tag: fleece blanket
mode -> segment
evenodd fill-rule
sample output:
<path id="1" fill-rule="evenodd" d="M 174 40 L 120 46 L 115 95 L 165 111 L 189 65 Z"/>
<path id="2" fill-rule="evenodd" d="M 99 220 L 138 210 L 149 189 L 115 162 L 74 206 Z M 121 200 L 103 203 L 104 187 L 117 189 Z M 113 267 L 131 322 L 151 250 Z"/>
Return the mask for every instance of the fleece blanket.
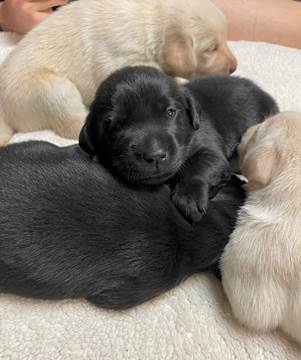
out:
<path id="1" fill-rule="evenodd" d="M 267 334 L 254 334 L 241 326 L 231 317 L 231 311 L 220 284 L 214 277 L 207 274 L 200 274 L 192 277 L 173 290 L 132 310 L 116 312 L 99 309 L 82 300 L 70 301 L 40 301 L 8 295 L 0 295 L 0 359 L 11 360 L 23 359 L 102 360 L 189 360 L 193 359 L 220 360 L 294 360 L 301 359 L 301 349 L 278 331 Z M 276 98 L 282 110 L 301 110 L 301 51 L 262 43 L 237 42 L 231 44 L 239 63 L 237 74 L 251 78 Z M 42 139 L 61 145 L 66 145 L 72 142 L 61 138 L 48 131 L 29 134 L 16 134 L 11 142 L 23 141 L 31 139 Z M 0 56 L 2 60 L 18 41 L 18 37 L 2 33 L 0 37 Z"/>

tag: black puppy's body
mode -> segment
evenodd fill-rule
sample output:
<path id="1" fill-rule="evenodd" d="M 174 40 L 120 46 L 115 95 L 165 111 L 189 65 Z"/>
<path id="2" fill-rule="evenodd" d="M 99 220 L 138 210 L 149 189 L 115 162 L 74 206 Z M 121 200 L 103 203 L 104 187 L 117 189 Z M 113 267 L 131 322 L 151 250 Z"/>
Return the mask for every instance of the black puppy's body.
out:
<path id="1" fill-rule="evenodd" d="M 223 152 L 228 159 L 233 155 L 243 133 L 250 127 L 261 122 L 267 117 L 279 112 L 278 107 L 273 98 L 250 80 L 234 76 L 216 75 L 212 75 L 202 77 L 192 81 L 185 85 L 197 102 L 199 111 L 202 112 L 202 120 L 208 122 L 208 126 L 212 126 L 217 134 Z M 201 136 L 202 131 L 198 130 L 198 135 Z"/>
<path id="2" fill-rule="evenodd" d="M 135 190 L 116 179 L 98 163 L 90 158 L 77 146 L 62 148 L 43 142 L 20 143 L 0 149 L 0 291 L 31 297 L 60 299 L 84 297 L 101 307 L 117 309 L 134 306 L 173 287 L 182 280 L 193 273 L 211 268 L 217 262 L 234 226 L 237 211 L 244 199 L 244 193 L 236 179 L 232 180 L 210 203 L 207 214 L 198 226 L 192 227 L 181 216 L 170 201 L 169 190 L 165 185 L 154 187 L 143 186 Z"/>
<path id="3" fill-rule="evenodd" d="M 181 213 L 193 223 L 199 222 L 207 207 L 209 199 L 220 185 L 231 176 L 229 161 L 234 153 L 242 135 L 248 127 L 264 120 L 264 118 L 277 112 L 278 108 L 274 100 L 250 80 L 227 76 L 209 76 L 197 79 L 184 86 L 178 86 L 173 79 L 150 67 L 133 67 L 120 70 L 111 75 L 100 87 L 80 136 L 80 146 L 87 152 L 98 157 L 99 161 L 112 171 L 115 175 L 130 183 L 137 184 L 157 184 L 169 181 L 172 188 L 172 199 Z"/>
<path id="4" fill-rule="evenodd" d="M 248 79 L 231 76 L 217 75 L 212 75 L 199 78 L 190 82 L 185 86 L 196 101 L 197 110 L 200 116 L 200 126 L 193 136 L 191 151 L 191 155 L 182 172 L 173 179 L 174 186 L 173 199 L 179 210 L 193 222 L 199 221 L 202 215 L 202 211 L 206 211 L 208 200 L 223 182 L 229 178 L 234 170 L 239 171 L 236 149 L 244 132 L 251 126 L 259 123 L 269 116 L 273 115 L 279 111 L 277 104 L 269 95 Z"/>

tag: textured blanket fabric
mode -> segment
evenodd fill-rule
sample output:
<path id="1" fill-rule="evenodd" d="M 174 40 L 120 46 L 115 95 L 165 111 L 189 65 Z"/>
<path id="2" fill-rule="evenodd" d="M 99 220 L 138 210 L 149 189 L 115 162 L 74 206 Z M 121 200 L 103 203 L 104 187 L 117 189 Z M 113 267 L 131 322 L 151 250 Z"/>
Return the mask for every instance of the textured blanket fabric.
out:
<path id="1" fill-rule="evenodd" d="M 105 311 L 92 306 L 83 300 L 54 302 L 50 301 L 39 301 L 7 295 L 0 295 L 0 359 L 11 360 L 15 359 L 110 360 L 178 360 L 204 359 L 209 360 L 277 360 L 296 360 L 301 358 L 301 349 L 277 332 L 270 334 L 254 334 L 249 332 L 235 322 L 232 318 L 230 309 L 219 282 L 209 275 L 201 274 L 192 277 L 175 289 L 154 300 L 128 311 L 120 312 Z M 301 51 L 277 46 L 258 43 L 237 42 L 231 44 L 238 58 L 239 68 L 237 74 L 247 76 L 256 81 L 277 99 L 282 110 L 301 110 Z M 39 139 L 55 142 L 58 146 L 72 143 L 47 132 L 14 135 L 13 142 L 32 139 Z M 4 58 L 19 38 L 2 33 L 0 37 L 0 57 Z"/>

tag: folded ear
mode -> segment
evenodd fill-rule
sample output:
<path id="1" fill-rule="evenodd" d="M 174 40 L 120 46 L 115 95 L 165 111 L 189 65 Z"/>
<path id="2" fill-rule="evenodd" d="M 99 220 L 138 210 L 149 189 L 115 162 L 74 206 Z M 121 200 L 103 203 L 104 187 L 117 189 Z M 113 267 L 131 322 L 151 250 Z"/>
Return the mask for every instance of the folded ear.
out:
<path id="1" fill-rule="evenodd" d="M 258 130 L 262 124 L 257 124 L 250 127 L 246 130 L 242 136 L 240 143 L 238 146 L 238 152 L 240 156 L 240 158 L 243 158 L 245 153 L 246 153 L 248 146 L 250 142 L 255 136 Z"/>
<path id="2" fill-rule="evenodd" d="M 200 126 L 200 108 L 197 103 L 193 96 L 188 89 L 184 86 L 183 85 L 180 89 L 181 94 L 182 93 L 187 114 L 190 118 L 191 124 L 195 130 L 198 130 Z"/>
<path id="3" fill-rule="evenodd" d="M 241 161 L 241 169 L 242 173 L 248 180 L 247 189 L 251 191 L 257 190 L 266 186 L 269 184 L 277 169 L 280 165 L 279 158 L 278 160 L 276 147 L 272 143 L 267 145 L 257 147 L 249 152 L 247 152 Z"/>
<path id="4" fill-rule="evenodd" d="M 80 133 L 79 140 L 79 144 L 82 150 L 91 155 L 96 155 L 96 151 L 94 146 L 93 145 L 91 130 L 91 122 L 94 121 L 92 112 L 91 110 L 82 129 Z"/>
<path id="5" fill-rule="evenodd" d="M 176 26 L 175 26 L 168 30 L 165 39 L 165 44 L 163 48 L 163 63 L 162 67 L 164 72 L 173 76 L 177 76 L 181 77 L 188 78 L 194 73 L 196 72 L 197 66 L 197 61 L 193 47 L 193 42 L 192 37 L 183 33 L 183 31 Z"/>

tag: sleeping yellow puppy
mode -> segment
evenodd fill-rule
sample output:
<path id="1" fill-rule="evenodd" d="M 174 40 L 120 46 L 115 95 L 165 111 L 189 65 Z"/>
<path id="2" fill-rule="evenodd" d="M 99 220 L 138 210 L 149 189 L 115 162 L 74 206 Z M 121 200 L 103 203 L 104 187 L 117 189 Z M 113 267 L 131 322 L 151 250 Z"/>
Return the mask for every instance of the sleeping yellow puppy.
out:
<path id="1" fill-rule="evenodd" d="M 248 179 L 247 189 L 248 196 L 244 206 L 240 210 L 237 225 L 224 252 L 221 262 L 223 286 L 228 297 L 235 317 L 248 327 L 252 329 L 265 331 L 280 328 L 301 344 L 301 186 L 301 113 L 280 113 L 261 124 L 250 128 L 245 134 L 239 147 L 242 174 Z"/>
<path id="2" fill-rule="evenodd" d="M 90 104 L 100 83 L 110 74 L 121 67 L 135 65 L 147 65 L 156 67 L 175 77 L 190 78 L 200 74 L 221 72 L 226 73 L 233 72 L 236 67 L 236 60 L 226 44 L 227 30 L 224 15 L 208 0 L 154 0 L 150 1 L 132 0 L 84 0 L 65 6 L 28 33 L 6 60 L 0 69 L 0 146 L 6 144 L 14 132 L 24 132 L 45 129 L 51 129 L 63 137 L 77 138 L 87 114 L 87 108 Z"/>

